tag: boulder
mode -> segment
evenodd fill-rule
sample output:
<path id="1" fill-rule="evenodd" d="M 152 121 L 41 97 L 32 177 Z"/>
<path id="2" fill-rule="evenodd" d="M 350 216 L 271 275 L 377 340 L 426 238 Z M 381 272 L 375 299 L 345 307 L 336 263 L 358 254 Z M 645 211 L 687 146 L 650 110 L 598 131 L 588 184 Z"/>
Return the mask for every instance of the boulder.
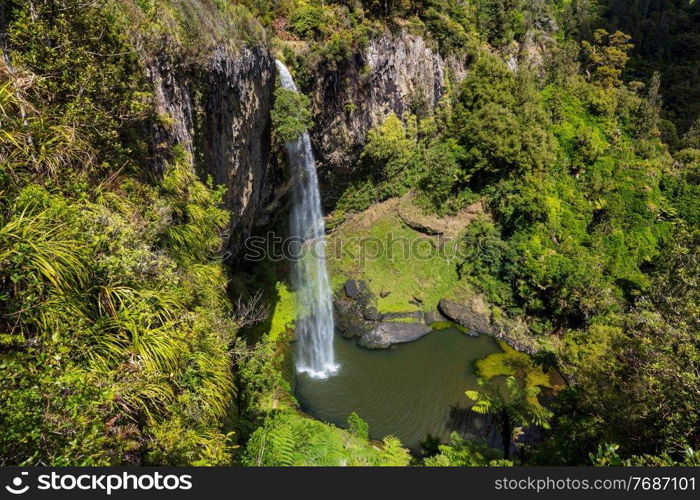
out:
<path id="1" fill-rule="evenodd" d="M 456 322 L 473 332 L 481 334 L 492 334 L 491 317 L 491 312 L 483 296 L 484 295 L 475 295 L 459 302 L 443 299 L 439 303 L 438 308 L 443 315 Z"/>
<path id="2" fill-rule="evenodd" d="M 357 299 L 366 289 L 366 285 L 364 281 L 359 281 L 351 279 L 346 282 L 344 286 L 345 292 L 348 297 L 352 299 Z"/>
<path id="3" fill-rule="evenodd" d="M 362 317 L 360 309 L 355 302 L 346 298 L 334 301 L 335 311 L 335 321 L 338 332 L 344 337 L 348 339 L 356 337 L 361 337 L 366 334 L 369 330 L 367 323 Z"/>
<path id="4" fill-rule="evenodd" d="M 383 319 L 382 316 L 374 306 L 367 306 L 362 312 L 363 318 L 368 321 L 380 321 Z"/>
<path id="5" fill-rule="evenodd" d="M 386 321 L 380 323 L 357 342 L 359 346 L 371 349 L 384 349 L 389 347 L 394 344 L 410 342 L 414 341 L 431 332 L 430 328 L 421 323 L 399 322 Z"/>

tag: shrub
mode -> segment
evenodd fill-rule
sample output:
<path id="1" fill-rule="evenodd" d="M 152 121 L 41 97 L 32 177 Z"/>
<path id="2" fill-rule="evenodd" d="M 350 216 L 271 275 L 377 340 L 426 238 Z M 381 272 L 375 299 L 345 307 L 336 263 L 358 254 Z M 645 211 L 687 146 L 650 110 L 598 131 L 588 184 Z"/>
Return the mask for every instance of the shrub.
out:
<path id="1" fill-rule="evenodd" d="M 464 184 L 463 174 L 460 163 L 465 158 L 465 151 L 452 139 L 442 142 L 437 142 L 426 149 L 419 161 L 420 176 L 418 185 L 424 196 L 434 210 L 439 213 L 445 213 L 456 208 L 448 202 L 453 198 L 459 186 Z"/>
<path id="2" fill-rule="evenodd" d="M 277 147 L 281 147 L 285 145 L 293 142 L 300 138 L 303 133 L 313 125 L 309 98 L 298 92 L 279 87 L 275 90 L 274 99 L 274 104 L 271 112 L 272 126 L 272 134 L 273 142 Z"/>
<path id="3" fill-rule="evenodd" d="M 365 421 L 361 419 L 357 413 L 353 412 L 348 416 L 348 431 L 354 436 L 365 440 L 369 439 L 369 429 L 368 425 Z"/>
<path id="4" fill-rule="evenodd" d="M 361 155 L 361 160 L 365 169 L 378 185 L 380 200 L 405 193 L 411 184 L 414 169 L 416 142 L 415 120 L 410 116 L 406 127 L 395 114 L 391 112 L 380 126 L 374 128 L 369 131 L 367 143 Z"/>
<path id="5" fill-rule="evenodd" d="M 385 465 L 394 466 L 407 465 L 410 457 L 397 438 L 388 437 L 384 439 L 384 445 L 382 449 L 374 446 L 362 438 L 351 435 L 346 431 L 294 413 L 280 413 L 271 417 L 253 433 L 246 447 L 242 461 L 245 466 L 377 466 Z"/>
<path id="6" fill-rule="evenodd" d="M 466 151 L 465 176 L 474 180 L 476 185 L 482 185 L 490 179 L 502 177 L 514 172 L 520 173 L 543 168 L 554 162 L 553 150 L 554 146 L 551 136 L 545 127 L 547 120 L 537 94 L 526 74 L 514 76 L 503 63 L 494 57 L 484 55 L 479 59 L 470 73 L 462 83 L 453 121 L 452 132 Z"/>
<path id="7" fill-rule="evenodd" d="M 289 22 L 291 30 L 303 38 L 309 39 L 320 35 L 323 31 L 329 21 L 329 16 L 324 7 L 320 5 L 316 5 L 309 3 L 301 3 L 296 9 L 292 11 Z"/>

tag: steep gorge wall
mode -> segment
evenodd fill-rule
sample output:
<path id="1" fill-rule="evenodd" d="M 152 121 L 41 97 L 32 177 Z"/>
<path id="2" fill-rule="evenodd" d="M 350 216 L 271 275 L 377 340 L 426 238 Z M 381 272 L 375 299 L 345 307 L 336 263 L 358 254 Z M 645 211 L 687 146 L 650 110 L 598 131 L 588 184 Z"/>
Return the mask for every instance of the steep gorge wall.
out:
<path id="1" fill-rule="evenodd" d="M 313 90 L 315 125 L 311 132 L 313 143 L 318 155 L 325 203 L 330 206 L 340 194 L 351 178 L 354 166 L 370 129 L 382 123 L 385 117 L 392 112 L 400 116 L 411 109 L 420 108 L 430 114 L 447 91 L 448 79 L 453 84 L 461 80 L 466 73 L 467 59 L 454 57 L 444 58 L 421 37 L 402 32 L 398 34 L 387 34 L 371 42 L 364 51 L 355 54 L 350 62 L 335 71 L 320 74 Z"/>
<path id="2" fill-rule="evenodd" d="M 162 169 L 174 144 L 180 144 L 190 153 L 200 172 L 227 188 L 225 203 L 231 214 L 227 245 L 230 255 L 237 256 L 245 239 L 257 227 L 269 222 L 285 191 L 284 172 L 271 151 L 271 129 L 270 118 L 276 74 L 273 56 L 265 46 L 232 49 L 220 45 L 199 61 L 184 63 L 165 50 L 148 65 L 148 76 L 154 84 L 157 115 L 161 118 L 152 125 L 152 147 L 157 169 Z M 392 112 L 400 116 L 419 107 L 426 113 L 432 113 L 450 84 L 454 85 L 465 76 L 467 59 L 444 58 L 421 37 L 402 32 L 398 34 L 387 34 L 374 40 L 361 52 L 355 54 L 350 62 L 337 70 L 320 72 L 311 93 L 316 124 L 311 131 L 313 146 L 318 159 L 324 204 L 331 206 L 350 180 L 369 130 L 378 125 Z"/>
<path id="3" fill-rule="evenodd" d="M 161 168 L 174 144 L 181 144 L 191 155 L 201 175 L 210 175 L 216 184 L 226 186 L 225 205 L 232 215 L 227 235 L 227 250 L 234 256 L 238 253 L 244 240 L 256 226 L 268 222 L 269 206 L 275 199 L 274 187 L 281 175 L 270 153 L 270 114 L 276 75 L 273 57 L 265 47 L 248 47 L 232 50 L 220 45 L 201 61 L 187 64 L 177 62 L 170 56 L 162 55 L 148 65 L 148 75 L 155 87 L 156 112 L 160 118 L 152 125 L 153 150 L 157 168 Z"/>

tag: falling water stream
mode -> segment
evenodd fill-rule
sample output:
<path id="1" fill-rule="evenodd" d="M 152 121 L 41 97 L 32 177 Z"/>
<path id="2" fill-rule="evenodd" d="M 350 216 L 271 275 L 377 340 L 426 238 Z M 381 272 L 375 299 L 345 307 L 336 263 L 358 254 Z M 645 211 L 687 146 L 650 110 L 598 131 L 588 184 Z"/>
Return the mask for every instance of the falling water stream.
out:
<path id="1" fill-rule="evenodd" d="M 325 259 L 325 230 L 314 158 L 308 132 L 304 132 L 301 137 L 285 146 L 289 166 L 293 174 L 298 180 L 294 185 L 291 195 L 290 230 L 292 239 L 301 243 L 300 250 L 300 257 L 295 259 L 292 268 L 292 284 L 297 293 L 296 335 L 297 339 L 296 368 L 299 373 L 305 373 L 314 378 L 326 378 L 337 371 L 339 367 L 335 361 L 333 342 L 334 332 L 331 292 Z M 281 61 L 276 61 L 282 87 L 297 92 L 296 86 L 286 66 Z"/>

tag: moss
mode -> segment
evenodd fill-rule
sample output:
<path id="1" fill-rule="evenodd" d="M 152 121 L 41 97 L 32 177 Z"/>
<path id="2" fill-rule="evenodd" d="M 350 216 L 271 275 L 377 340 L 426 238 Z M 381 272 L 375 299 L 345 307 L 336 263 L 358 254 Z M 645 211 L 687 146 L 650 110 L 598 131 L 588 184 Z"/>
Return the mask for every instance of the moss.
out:
<path id="1" fill-rule="evenodd" d="M 448 321 L 439 321 L 430 324 L 431 329 L 437 331 L 445 330 L 453 326 L 453 323 L 452 323 Z"/>
<path id="2" fill-rule="evenodd" d="M 391 320 L 392 322 L 411 323 L 419 323 L 420 321 L 413 317 L 398 317 L 400 318 L 395 318 Z"/>
<path id="3" fill-rule="evenodd" d="M 454 261 L 447 258 L 454 242 L 448 242 L 441 253 L 437 248 L 437 240 L 406 227 L 393 209 L 394 200 L 390 200 L 384 204 L 378 205 L 340 226 L 329 238 L 328 264 L 333 288 L 338 290 L 348 278 L 364 279 L 376 296 L 376 307 L 382 313 L 409 312 L 420 310 L 435 310 L 440 299 L 449 294 L 458 285 L 458 277 Z M 383 298 L 378 294 L 383 290 L 391 292 Z M 420 257 L 429 254 L 429 259 Z"/>
<path id="4" fill-rule="evenodd" d="M 293 325 L 295 318 L 295 309 L 296 305 L 294 293 L 289 290 L 286 284 L 282 282 L 277 282 L 276 287 L 278 298 L 271 316 L 271 322 L 268 334 L 271 340 L 275 340 L 288 331 Z"/>
<path id="5" fill-rule="evenodd" d="M 471 333 L 469 329 L 458 323 L 453 323 L 453 326 L 463 333 L 467 334 Z"/>

